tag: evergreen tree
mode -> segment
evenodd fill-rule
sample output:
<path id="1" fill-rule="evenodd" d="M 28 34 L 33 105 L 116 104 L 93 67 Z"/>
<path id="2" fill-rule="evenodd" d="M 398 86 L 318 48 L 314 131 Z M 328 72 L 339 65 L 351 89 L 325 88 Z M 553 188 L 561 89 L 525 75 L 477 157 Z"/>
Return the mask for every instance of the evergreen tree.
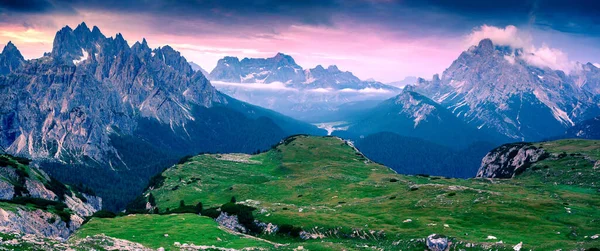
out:
<path id="1" fill-rule="evenodd" d="M 199 202 L 196 206 L 196 213 L 201 213 L 203 209 L 203 205 L 202 202 Z"/>
<path id="2" fill-rule="evenodd" d="M 155 198 L 154 197 L 152 193 L 150 193 L 148 198 L 148 202 L 149 202 L 151 206 L 155 206 L 156 204 Z"/>
<path id="3" fill-rule="evenodd" d="M 235 196 L 232 196 L 231 200 L 229 201 L 232 203 L 236 203 L 236 199 Z"/>
<path id="4" fill-rule="evenodd" d="M 184 200 L 181 200 L 179 206 L 180 208 L 184 208 L 185 207 L 185 203 Z"/>

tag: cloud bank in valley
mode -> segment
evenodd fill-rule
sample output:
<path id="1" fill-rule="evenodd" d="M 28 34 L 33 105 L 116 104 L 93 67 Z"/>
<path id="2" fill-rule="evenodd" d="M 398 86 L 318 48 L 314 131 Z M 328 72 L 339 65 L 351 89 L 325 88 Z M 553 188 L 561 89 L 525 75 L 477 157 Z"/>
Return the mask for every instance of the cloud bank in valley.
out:
<path id="1" fill-rule="evenodd" d="M 354 94 L 377 95 L 390 95 L 394 93 L 384 89 L 367 87 L 362 89 L 353 89 L 347 88 L 339 90 L 336 90 L 332 88 L 317 88 L 301 89 L 295 88 L 280 82 L 264 83 L 238 83 L 219 81 L 211 81 L 212 84 L 218 89 L 232 88 L 249 90 L 253 90 L 271 92 L 303 92 L 315 94 L 329 94 L 333 95 L 338 94 Z"/>

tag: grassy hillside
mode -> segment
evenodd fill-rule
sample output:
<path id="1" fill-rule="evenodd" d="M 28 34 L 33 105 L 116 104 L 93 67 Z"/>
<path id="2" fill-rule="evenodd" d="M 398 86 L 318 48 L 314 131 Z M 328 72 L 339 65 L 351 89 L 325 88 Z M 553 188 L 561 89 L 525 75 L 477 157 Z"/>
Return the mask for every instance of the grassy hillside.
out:
<path id="1" fill-rule="evenodd" d="M 188 243 L 194 243 L 198 245 L 240 249 L 245 247 L 264 248 L 271 248 L 275 246 L 264 241 L 244 237 L 221 228 L 213 219 L 192 214 L 175 214 L 173 215 L 133 215 L 111 219 L 105 219 L 95 218 L 88 222 L 82 230 L 77 233 L 76 238 L 82 238 L 102 234 L 120 239 L 124 239 L 134 242 L 142 243 L 147 247 L 157 249 L 161 247 L 169 249 L 177 249 L 176 242 L 181 244 Z"/>
<path id="2" fill-rule="evenodd" d="M 235 197 L 238 203 L 255 207 L 254 215 L 257 220 L 280 225 L 289 224 L 309 232 L 323 234 L 326 239 L 304 241 L 298 238 L 275 235 L 262 235 L 258 237 L 295 247 L 301 245 L 311 250 L 345 249 L 358 250 L 365 245 L 387 249 L 424 250 L 422 239 L 433 232 L 450 236 L 454 243 L 452 248 L 463 248 L 476 244 L 479 249 L 503 241 L 493 249 L 508 250 L 521 241 L 525 249 L 550 250 L 582 249 L 600 246 L 600 240 L 590 237 L 600 233 L 600 195 L 597 182 L 598 169 L 593 169 L 593 161 L 600 158 L 598 141 L 563 141 L 538 144 L 558 156 L 535 164 L 518 178 L 511 180 L 463 179 L 398 175 L 387 167 L 371 162 L 339 138 L 296 136 L 288 139 L 271 150 L 257 155 L 235 154 L 216 154 L 196 156 L 167 170 L 153 181 L 150 187 L 141 198 L 144 205 L 150 194 L 161 213 L 176 210 L 181 204 L 192 205 L 202 202 L 205 208 L 220 206 Z M 94 227 L 93 233 L 104 233 L 113 237 L 128 237 L 112 229 L 119 228 L 119 232 L 133 231 L 139 227 L 134 224 L 113 222 L 93 225 L 93 221 L 83 227 L 82 233 Z M 194 244 L 211 243 L 212 237 L 205 239 L 197 237 Z M 154 240 L 139 239 L 142 244 L 156 246 Z M 147 216 L 157 220 L 165 216 Z M 159 228 L 174 227 L 166 223 Z M 181 224 L 177 221 L 167 221 L 173 224 Z M 205 228 L 200 226 L 197 231 L 202 232 Z"/>

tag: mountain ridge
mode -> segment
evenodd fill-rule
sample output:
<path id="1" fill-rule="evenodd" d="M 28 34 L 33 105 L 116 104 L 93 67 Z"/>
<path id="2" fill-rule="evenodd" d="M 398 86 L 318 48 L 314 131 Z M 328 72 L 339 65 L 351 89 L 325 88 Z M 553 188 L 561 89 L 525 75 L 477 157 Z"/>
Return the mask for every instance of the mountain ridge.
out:
<path id="1" fill-rule="evenodd" d="M 123 172 L 149 177 L 162 168 L 146 166 L 166 161 L 168 166 L 182 156 L 203 151 L 253 152 L 259 149 L 265 149 L 287 135 L 302 133 L 324 134 L 324 132 L 311 125 L 303 123 L 268 110 L 240 102 L 216 90 L 200 71 L 194 71 L 185 58 L 171 47 L 167 45 L 151 50 L 145 39 L 130 46 L 120 33 L 107 39 L 96 26 L 91 30 L 83 22 L 74 29 L 66 26 L 57 32 L 52 51 L 41 58 L 31 60 L 6 76 L 0 76 L 0 144 L 8 153 L 28 157 L 41 162 L 55 162 L 61 165 L 45 169 L 60 179 L 68 179 L 72 183 L 90 182 L 89 178 L 76 176 L 74 181 L 67 171 L 72 169 L 68 166 L 88 167 L 87 171 L 106 169 L 106 173 L 97 177 Z M 126 198 L 113 193 L 113 188 L 99 181 L 94 189 L 108 189 L 97 192 L 106 198 L 108 206 Z M 145 145 L 155 152 L 146 159 L 134 159 L 131 155 L 142 154 L 134 145 Z M 133 190 L 127 192 L 132 196 L 137 192 Z M 131 183 L 140 177 L 128 179 Z M 138 190 L 143 185 L 137 184 Z"/>

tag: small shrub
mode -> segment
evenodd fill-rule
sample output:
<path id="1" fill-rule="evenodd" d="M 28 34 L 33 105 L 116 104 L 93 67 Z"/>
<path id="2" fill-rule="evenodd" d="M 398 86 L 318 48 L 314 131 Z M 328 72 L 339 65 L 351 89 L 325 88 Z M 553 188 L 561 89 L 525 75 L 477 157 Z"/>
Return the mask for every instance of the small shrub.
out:
<path id="1" fill-rule="evenodd" d="M 390 182 L 398 182 L 398 179 L 394 178 L 392 178 L 391 177 Z"/>
<path id="2" fill-rule="evenodd" d="M 202 210 L 201 214 L 204 216 L 206 216 L 215 219 L 219 216 L 221 212 L 217 210 L 219 209 L 215 207 L 216 208 L 210 208 Z"/>
<path id="3" fill-rule="evenodd" d="M 449 195 L 447 196 L 451 197 L 456 195 L 456 193 L 454 192 L 452 192 L 447 194 Z"/>
<path id="4" fill-rule="evenodd" d="M 203 209 L 203 205 L 202 202 L 200 202 L 196 205 L 195 210 L 196 208 L 196 213 L 201 213 Z"/>
<path id="5" fill-rule="evenodd" d="M 288 235 L 294 237 L 299 237 L 301 232 L 302 232 L 302 228 L 293 226 L 288 224 L 283 224 L 279 226 L 278 232 L 279 234 Z"/>
<path id="6" fill-rule="evenodd" d="M 194 157 L 192 155 L 188 155 L 183 157 L 178 161 L 177 165 L 178 163 L 179 165 L 183 164 L 187 162 L 192 158 Z"/>

